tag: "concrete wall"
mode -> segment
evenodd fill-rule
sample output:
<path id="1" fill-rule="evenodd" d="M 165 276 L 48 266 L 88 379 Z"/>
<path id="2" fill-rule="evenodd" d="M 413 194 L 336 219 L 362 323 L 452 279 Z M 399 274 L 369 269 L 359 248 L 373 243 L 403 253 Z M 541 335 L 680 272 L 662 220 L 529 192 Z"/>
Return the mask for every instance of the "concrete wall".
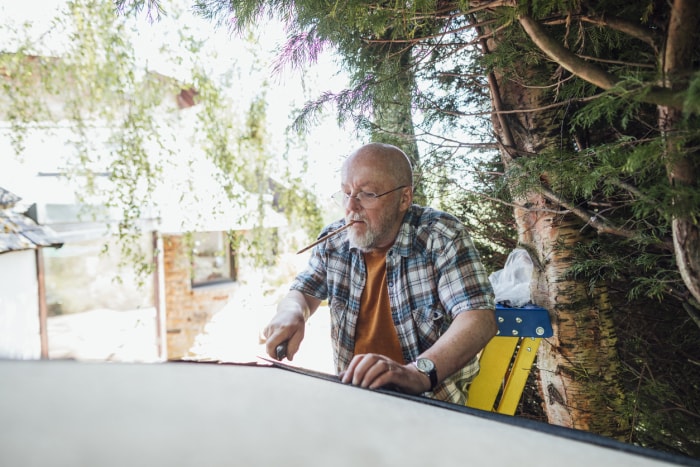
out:
<path id="1" fill-rule="evenodd" d="M 167 360 L 177 360 L 192 355 L 189 350 L 193 347 L 197 335 L 203 332 L 206 325 L 214 314 L 221 310 L 230 299 L 233 292 L 237 286 L 234 282 L 193 288 L 190 279 L 190 265 L 187 247 L 183 235 L 167 235 L 163 234 L 163 256 L 165 303 L 165 316 Z"/>
<path id="2" fill-rule="evenodd" d="M 24 250 L 0 254 L 0 268 L 2 279 L 0 283 L 0 358 L 23 359 L 38 359 L 41 355 L 40 324 L 39 317 L 38 289 L 35 250 Z"/>

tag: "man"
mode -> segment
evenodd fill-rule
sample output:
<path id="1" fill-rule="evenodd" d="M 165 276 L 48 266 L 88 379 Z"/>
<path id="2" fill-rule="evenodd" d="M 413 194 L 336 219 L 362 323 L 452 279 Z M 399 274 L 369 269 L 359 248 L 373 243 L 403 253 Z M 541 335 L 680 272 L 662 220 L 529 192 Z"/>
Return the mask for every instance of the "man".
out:
<path id="1" fill-rule="evenodd" d="M 478 371 L 477 354 L 495 334 L 494 297 L 486 272 L 464 226 L 449 214 L 413 204 L 411 164 L 405 153 L 395 146 L 371 142 L 358 149 L 345 160 L 341 170 L 341 191 L 337 194 L 345 209 L 345 219 L 328 226 L 322 235 L 355 221 L 351 227 L 314 247 L 306 270 L 296 277 L 288 294 L 278 305 L 276 314 L 264 330 L 267 353 L 274 357 L 277 345 L 287 342 L 287 356 L 291 361 L 304 336 L 305 322 L 323 300 L 328 299 L 331 315 L 331 332 L 336 366 L 342 382 L 373 389 L 388 385 L 410 394 L 423 394 L 438 399 L 461 404 L 466 403 L 466 388 Z"/>

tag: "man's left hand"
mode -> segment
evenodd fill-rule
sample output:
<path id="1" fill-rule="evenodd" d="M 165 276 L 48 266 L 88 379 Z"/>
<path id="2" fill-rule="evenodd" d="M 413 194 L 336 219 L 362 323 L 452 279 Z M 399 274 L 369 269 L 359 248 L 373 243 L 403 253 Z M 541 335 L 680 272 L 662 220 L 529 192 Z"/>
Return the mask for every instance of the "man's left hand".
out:
<path id="1" fill-rule="evenodd" d="M 414 395 L 421 394 L 430 390 L 430 380 L 428 376 L 421 372 L 411 363 L 404 365 L 382 355 L 369 353 L 354 356 L 346 370 L 339 375 L 343 383 L 356 385 L 364 388 L 375 389 L 387 386 L 393 386 L 405 393 Z"/>

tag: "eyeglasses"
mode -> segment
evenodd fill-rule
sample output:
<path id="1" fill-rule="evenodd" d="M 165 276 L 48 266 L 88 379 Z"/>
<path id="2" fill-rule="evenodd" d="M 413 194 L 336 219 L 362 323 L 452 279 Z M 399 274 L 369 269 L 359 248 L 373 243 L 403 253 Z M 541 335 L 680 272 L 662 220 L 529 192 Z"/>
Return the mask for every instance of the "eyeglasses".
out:
<path id="1" fill-rule="evenodd" d="M 378 194 L 367 192 L 358 192 L 355 196 L 339 191 L 332 195 L 331 198 L 340 206 L 344 208 L 351 198 L 357 200 L 362 207 L 367 208 L 374 206 L 379 198 L 403 188 L 407 187 L 407 185 L 403 185 L 386 192 Z"/>

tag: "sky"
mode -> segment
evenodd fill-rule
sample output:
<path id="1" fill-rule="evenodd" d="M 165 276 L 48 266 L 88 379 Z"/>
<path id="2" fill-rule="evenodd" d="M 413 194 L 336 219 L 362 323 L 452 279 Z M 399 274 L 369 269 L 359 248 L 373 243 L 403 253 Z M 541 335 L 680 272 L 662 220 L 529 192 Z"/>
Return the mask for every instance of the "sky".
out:
<path id="1" fill-rule="evenodd" d="M 178 27 L 184 24 L 206 42 L 206 46 L 198 58 L 203 60 L 213 76 L 224 76 L 235 61 L 243 72 L 231 91 L 243 95 L 253 96 L 258 92 L 262 79 L 270 82 L 266 92 L 268 104 L 267 118 L 269 126 L 270 146 L 274 152 L 281 154 L 286 150 L 283 137 L 286 128 L 291 122 L 293 110 L 323 91 L 339 91 L 345 87 L 347 79 L 339 70 L 331 54 L 322 55 L 317 65 L 305 68 L 307 89 L 305 94 L 299 71 L 287 70 L 281 75 L 273 75 L 269 64 L 254 71 L 254 56 L 247 46 L 227 31 L 191 14 L 188 10 L 191 0 L 176 0 L 182 3 L 183 12 Z M 339 187 L 338 168 L 343 157 L 359 144 L 350 130 L 338 128 L 331 109 L 327 117 L 307 135 L 308 155 L 313 171 L 305 177 L 305 183 L 320 199 L 327 199 Z M 154 23 L 150 23 L 143 17 L 139 23 L 139 35 L 133 42 L 137 55 L 148 69 L 177 78 L 186 77 L 188 62 L 178 63 L 171 58 L 177 55 L 177 29 L 173 23 L 174 19 L 169 15 Z M 51 29 L 51 21 L 67 0 L 34 0 L 30 1 L 0 0 L 0 16 L 6 24 L 30 22 L 36 34 L 44 34 Z M 280 25 L 271 22 L 260 35 L 257 53 L 264 60 L 271 60 L 275 53 L 275 48 L 284 40 L 284 33 Z M 6 161 L 7 153 L 3 148 L 4 155 L 0 155 L 7 176 L 11 167 L 29 173 L 34 167 L 19 167 L 16 162 Z M 51 44 L 59 44 L 67 39 L 55 27 L 51 34 Z M 163 45 L 172 50 L 171 54 L 161 53 Z"/>

